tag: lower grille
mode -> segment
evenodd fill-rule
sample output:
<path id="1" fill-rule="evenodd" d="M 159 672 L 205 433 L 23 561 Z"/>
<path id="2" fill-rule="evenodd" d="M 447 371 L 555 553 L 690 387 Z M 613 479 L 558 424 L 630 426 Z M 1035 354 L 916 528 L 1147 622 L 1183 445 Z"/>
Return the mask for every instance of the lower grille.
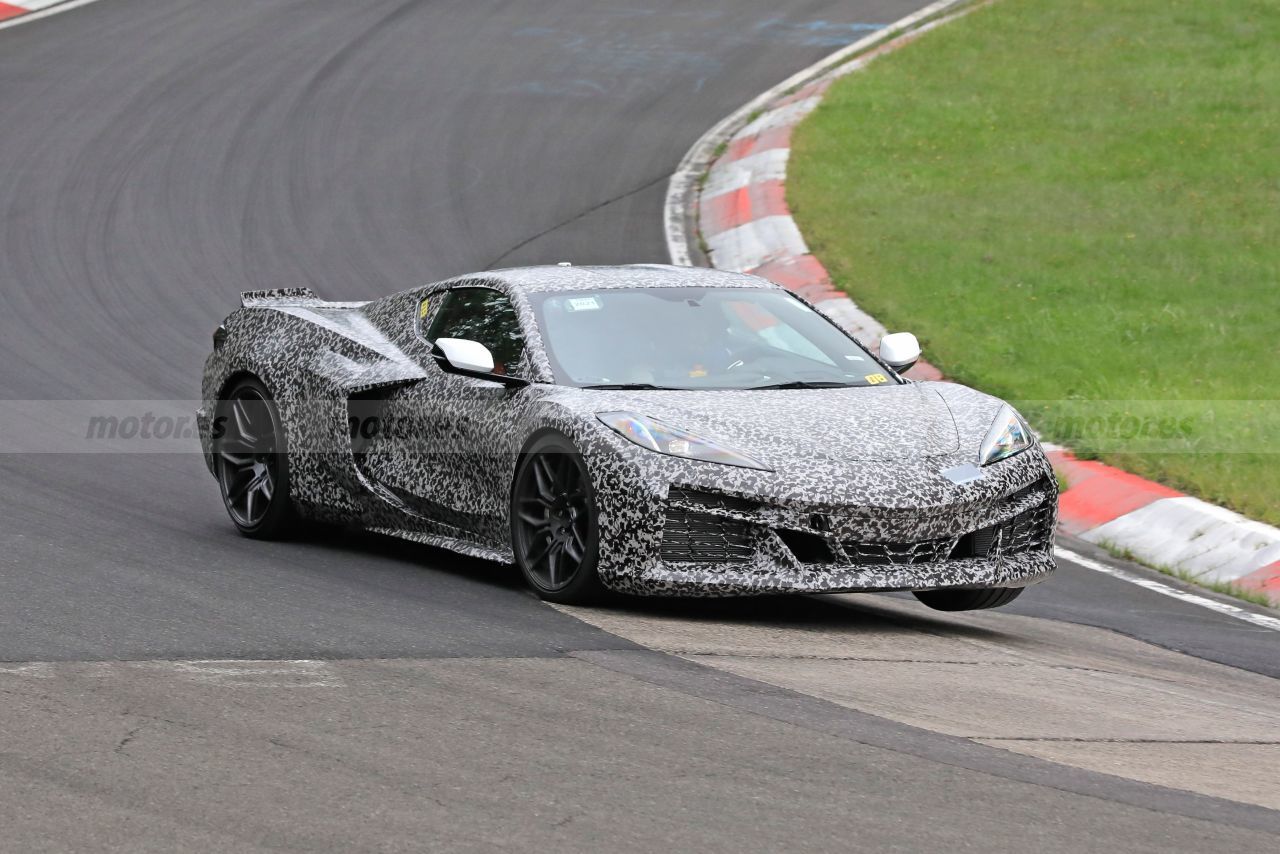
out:
<path id="1" fill-rule="evenodd" d="M 969 533 L 959 538 L 942 538 L 909 543 L 892 543 L 847 541 L 840 543 L 849 564 L 856 565 L 876 565 L 907 566 L 939 562 L 951 559 L 1010 556 L 1049 547 L 1052 536 L 1052 501 L 1022 512 L 1001 524 Z"/>
<path id="2" fill-rule="evenodd" d="M 855 565 L 913 565 L 937 562 L 946 558 L 954 542 L 951 538 L 907 543 L 880 543 L 847 541 L 840 543 L 849 561 Z"/>
<path id="3" fill-rule="evenodd" d="M 1047 547 L 1051 541 L 1052 505 L 1047 503 L 1021 513 L 1000 525 L 978 530 L 961 537 L 949 557 L 959 558 L 1013 555 Z"/>
<path id="4" fill-rule="evenodd" d="M 1046 502 L 1024 511 L 1002 523 L 965 534 L 957 539 L 953 536 L 913 542 L 885 542 L 841 541 L 821 532 L 778 528 L 773 530 L 801 565 L 841 564 L 855 566 L 911 566 L 937 563 L 952 559 L 1011 556 L 1048 547 L 1052 539 L 1053 501 Z M 742 563 L 751 560 L 756 551 L 758 527 L 750 521 L 733 518 L 725 513 L 747 513 L 760 505 L 737 497 L 686 489 L 672 488 L 667 502 L 659 556 L 667 562 Z M 1048 487 L 1040 481 L 1021 488 L 1003 499 L 1006 504 L 1026 500 L 1034 491 Z"/>
<path id="5" fill-rule="evenodd" d="M 663 560 L 681 562 L 746 562 L 754 553 L 752 542 L 752 526 L 748 522 L 674 506 L 667 507 L 660 553 Z"/>
<path id="6" fill-rule="evenodd" d="M 1002 555 L 1010 555 L 1047 547 L 1051 541 L 1052 508 L 1048 503 L 1019 514 L 999 527 L 995 544 L 993 550 Z"/>

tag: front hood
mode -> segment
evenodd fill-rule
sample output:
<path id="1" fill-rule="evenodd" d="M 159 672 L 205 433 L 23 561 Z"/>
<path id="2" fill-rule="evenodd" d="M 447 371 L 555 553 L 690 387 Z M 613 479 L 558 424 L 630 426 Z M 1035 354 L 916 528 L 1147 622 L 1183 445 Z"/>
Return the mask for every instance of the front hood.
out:
<path id="1" fill-rule="evenodd" d="M 623 409 L 651 417 L 720 442 L 756 458 L 776 470 L 800 462 L 828 461 L 833 462 L 916 460 L 953 455 L 959 450 L 960 439 L 952 412 L 943 396 L 930 384 L 911 384 L 872 388 L 773 390 L 645 391 L 593 398 L 594 410 Z"/>

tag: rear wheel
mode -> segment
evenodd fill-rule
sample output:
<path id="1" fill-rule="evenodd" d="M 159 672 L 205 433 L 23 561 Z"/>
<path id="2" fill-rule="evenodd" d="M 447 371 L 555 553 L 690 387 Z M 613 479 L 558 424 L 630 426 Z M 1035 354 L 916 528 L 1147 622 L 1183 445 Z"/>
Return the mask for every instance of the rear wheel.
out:
<path id="1" fill-rule="evenodd" d="M 289 468 L 282 422 L 269 392 L 259 380 L 249 377 L 237 382 L 218 404 L 215 425 L 214 451 L 215 469 L 225 507 L 239 532 L 247 537 L 265 539 L 279 537 L 287 533 L 296 517 L 289 496 Z"/>
<path id="2" fill-rule="evenodd" d="M 516 561 L 528 583 L 542 599 L 567 604 L 579 604 L 599 599 L 606 592 L 597 574 L 598 546 L 598 519 L 590 476 L 580 453 L 570 441 L 556 434 L 549 434 L 536 440 L 522 457 L 513 482 L 511 516 L 513 549 Z"/>
<path id="3" fill-rule="evenodd" d="M 936 610 L 953 612 L 994 608 L 1003 606 L 1013 601 L 1022 593 L 1024 588 L 988 588 L 986 589 L 917 591 L 912 595 L 927 606 Z"/>

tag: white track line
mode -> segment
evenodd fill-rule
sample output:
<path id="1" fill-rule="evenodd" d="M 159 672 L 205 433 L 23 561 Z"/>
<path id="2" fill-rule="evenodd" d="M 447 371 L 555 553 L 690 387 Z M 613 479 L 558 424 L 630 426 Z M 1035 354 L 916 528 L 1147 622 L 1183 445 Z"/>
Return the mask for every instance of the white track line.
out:
<path id="1" fill-rule="evenodd" d="M 3 29 L 20 25 L 96 2 L 96 0 L 70 0 L 66 2 L 16 17 L 0 23 L 0 29 Z"/>
<path id="2" fill-rule="evenodd" d="M 1158 581 L 1121 569 L 1100 562 L 1060 547 L 1055 547 L 1055 556 L 1084 567 L 1139 586 L 1157 593 L 1195 605 L 1271 630 L 1280 631 L 1280 618 L 1257 613 L 1233 605 L 1181 590 Z"/>

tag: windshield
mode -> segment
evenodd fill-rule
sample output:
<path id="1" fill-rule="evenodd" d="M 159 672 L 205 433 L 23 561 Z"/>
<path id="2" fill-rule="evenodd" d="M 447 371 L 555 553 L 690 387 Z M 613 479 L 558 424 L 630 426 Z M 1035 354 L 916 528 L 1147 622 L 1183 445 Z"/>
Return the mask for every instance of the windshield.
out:
<path id="1" fill-rule="evenodd" d="M 560 383 L 578 386 L 696 389 L 729 389 L 783 387 L 844 387 L 878 385 L 896 382 L 861 346 L 821 315 L 785 291 L 769 289 L 687 287 L 556 292 L 531 295 L 549 359 Z"/>

